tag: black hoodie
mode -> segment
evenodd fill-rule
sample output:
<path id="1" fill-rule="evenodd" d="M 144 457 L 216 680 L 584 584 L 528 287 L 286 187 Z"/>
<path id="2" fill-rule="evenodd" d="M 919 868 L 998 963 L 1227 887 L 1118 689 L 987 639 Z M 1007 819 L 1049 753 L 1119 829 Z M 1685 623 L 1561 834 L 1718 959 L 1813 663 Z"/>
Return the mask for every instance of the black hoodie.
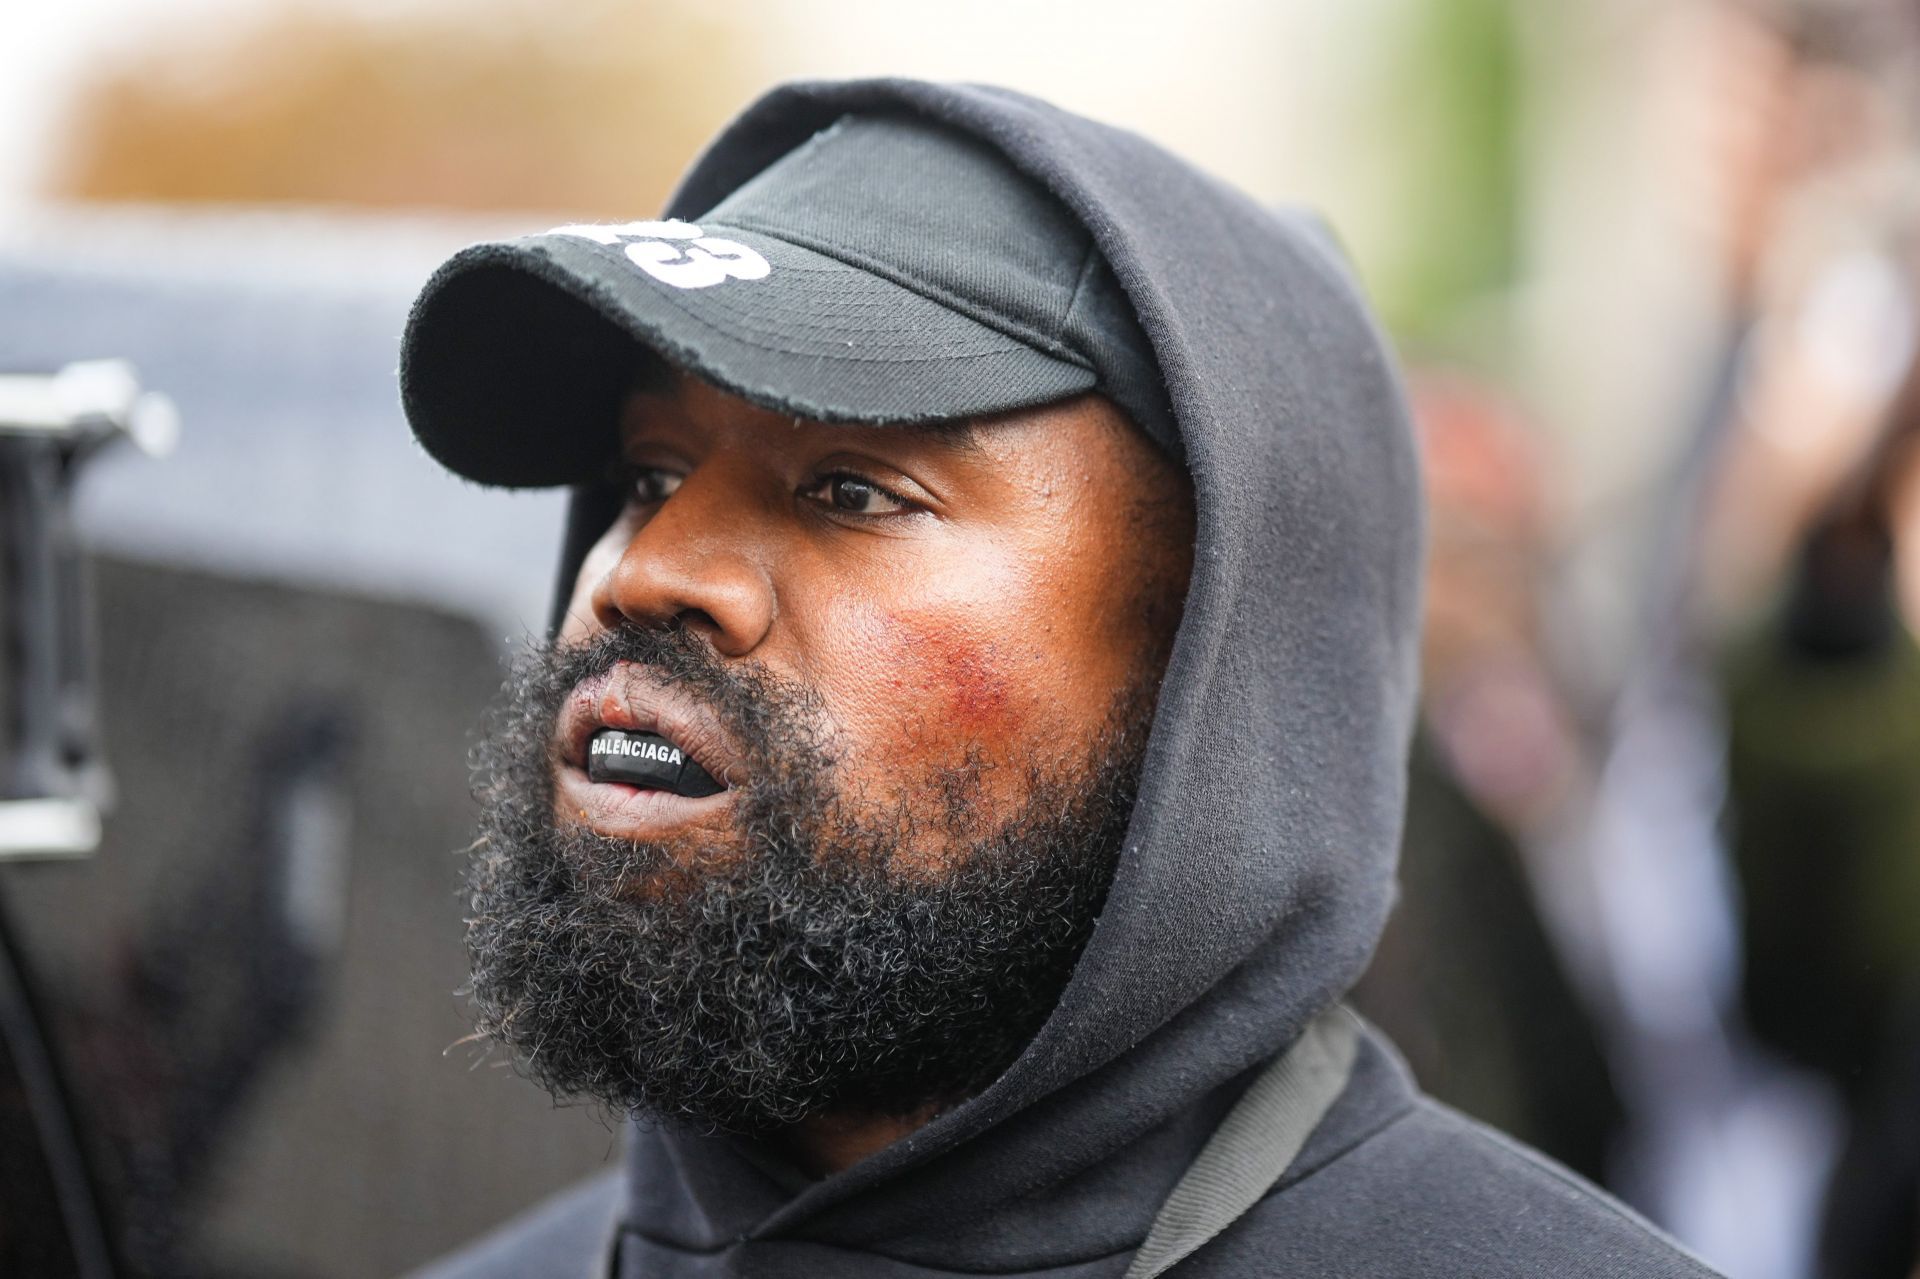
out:
<path id="1" fill-rule="evenodd" d="M 986 1091 L 847 1171 L 810 1182 L 740 1140 L 637 1127 L 623 1176 L 590 1183 L 432 1272 L 435 1276 L 862 1276 L 1007 1275 L 1120 1279 L 1169 1193 L 1248 1084 L 1353 984 L 1368 960 L 1391 900 L 1415 697 L 1422 507 L 1414 450 L 1392 361 L 1337 248 L 1311 216 L 1273 212 L 1142 139 L 1005 90 L 889 80 L 785 86 L 748 108 L 695 166 L 665 214 L 690 220 L 846 112 L 914 112 L 987 141 L 1085 221 L 1134 306 L 1164 374 L 1196 492 L 1197 539 L 1190 591 L 1162 691 L 1130 830 L 1103 913 L 1053 1014 L 1020 1058 Z M 1712 1273 L 1621 1206 L 1545 1159 L 1420 1096 L 1385 1041 L 1364 1034 L 1347 1083 L 1276 1186 L 1172 1273 L 1177 1276 L 1706 1275 Z M 612 517 L 608 493 L 576 492 L 562 585 Z"/>

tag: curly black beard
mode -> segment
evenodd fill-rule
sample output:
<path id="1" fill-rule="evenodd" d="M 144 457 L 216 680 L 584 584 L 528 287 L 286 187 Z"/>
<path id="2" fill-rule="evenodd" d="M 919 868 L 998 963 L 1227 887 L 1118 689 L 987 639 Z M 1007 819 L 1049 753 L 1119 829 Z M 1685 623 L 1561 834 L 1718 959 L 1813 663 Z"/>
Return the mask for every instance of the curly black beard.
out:
<path id="1" fill-rule="evenodd" d="M 1025 800 L 1013 818 L 985 830 L 974 799 L 986 766 L 975 758 L 943 775 L 920 809 L 901 803 L 881 812 L 836 789 L 823 712 L 809 692 L 749 664 L 726 663 L 689 631 L 621 628 L 579 647 L 538 647 L 515 664 L 474 761 L 482 828 L 468 876 L 472 908 L 467 937 L 478 1031 L 509 1049 L 522 1070 L 559 1097 L 597 1100 L 617 1112 L 740 1134 L 764 1134 L 824 1112 L 901 1116 L 952 1104 L 984 1088 L 1016 1058 L 1050 1013 L 1095 922 L 1131 812 L 1153 701 L 1153 685 L 1124 690 L 1092 752 L 1032 766 Z M 717 714 L 741 752 L 748 781 L 734 789 L 737 842 L 715 848 L 637 844 L 554 818 L 555 716 L 576 684 L 628 661 L 646 667 Z M 901 870 L 900 850 L 942 848 L 939 872 Z"/>

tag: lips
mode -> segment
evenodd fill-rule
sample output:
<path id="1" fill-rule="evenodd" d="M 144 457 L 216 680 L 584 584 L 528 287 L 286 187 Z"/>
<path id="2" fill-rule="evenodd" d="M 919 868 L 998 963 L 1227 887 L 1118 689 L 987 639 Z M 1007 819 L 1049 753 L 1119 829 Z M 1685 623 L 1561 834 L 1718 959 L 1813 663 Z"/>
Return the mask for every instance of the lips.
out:
<path id="1" fill-rule="evenodd" d="M 563 709 L 558 732 L 561 761 L 585 773 L 588 769 L 591 739 L 609 728 L 628 734 L 652 734 L 665 739 L 725 788 L 743 779 L 746 772 L 738 754 L 716 718 L 651 678 L 643 667 L 623 663 L 604 675 L 585 680 L 576 688 Z"/>
<path id="2" fill-rule="evenodd" d="M 569 819 L 577 819 L 602 834 L 636 841 L 664 839 L 694 825 L 723 826 L 733 797 L 730 788 L 706 795 L 685 794 L 622 779 L 596 780 L 589 774 L 592 742 L 623 736 L 659 739 L 682 754 L 689 766 L 703 771 L 722 787 L 736 786 L 746 775 L 742 760 L 716 717 L 655 680 L 644 666 L 622 663 L 606 674 L 583 681 L 567 700 L 556 729 L 558 806 Z"/>

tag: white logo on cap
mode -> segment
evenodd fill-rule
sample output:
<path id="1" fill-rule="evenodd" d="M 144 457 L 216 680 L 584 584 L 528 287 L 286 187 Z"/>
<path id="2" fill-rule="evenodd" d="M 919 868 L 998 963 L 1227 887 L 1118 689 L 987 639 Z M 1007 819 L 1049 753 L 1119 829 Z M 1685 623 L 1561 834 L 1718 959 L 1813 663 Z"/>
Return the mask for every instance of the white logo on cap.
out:
<path id="1" fill-rule="evenodd" d="M 735 241 L 705 235 L 699 226 L 675 219 L 664 221 L 638 221 L 621 224 L 572 224 L 554 228 L 545 234 L 574 236 L 610 246 L 623 246 L 627 258 L 656 280 L 680 289 L 706 288 L 730 279 L 757 280 L 770 274 L 771 266 L 760 253 Z"/>

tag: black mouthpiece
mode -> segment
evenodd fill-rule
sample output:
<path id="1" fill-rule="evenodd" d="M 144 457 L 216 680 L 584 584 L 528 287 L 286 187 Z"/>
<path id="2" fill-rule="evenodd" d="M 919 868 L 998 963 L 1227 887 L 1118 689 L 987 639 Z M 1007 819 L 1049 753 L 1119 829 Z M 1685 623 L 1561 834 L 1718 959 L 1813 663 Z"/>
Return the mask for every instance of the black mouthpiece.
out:
<path id="1" fill-rule="evenodd" d="M 587 774 L 594 782 L 618 782 L 641 787 L 664 790 L 687 797 L 704 797 L 725 789 L 693 759 L 666 738 L 651 733 L 606 729 L 595 734 L 588 743 Z"/>

